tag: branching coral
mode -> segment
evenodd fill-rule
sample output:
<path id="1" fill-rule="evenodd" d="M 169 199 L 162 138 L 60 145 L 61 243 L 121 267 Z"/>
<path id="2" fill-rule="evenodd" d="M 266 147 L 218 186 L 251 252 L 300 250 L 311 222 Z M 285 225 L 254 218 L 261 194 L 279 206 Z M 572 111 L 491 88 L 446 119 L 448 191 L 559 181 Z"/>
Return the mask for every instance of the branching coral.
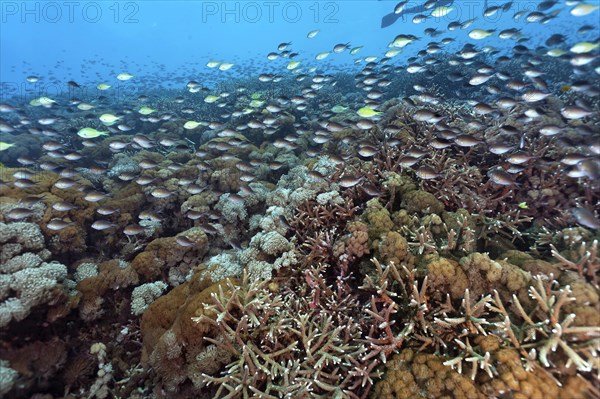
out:
<path id="1" fill-rule="evenodd" d="M 479 381 L 480 374 L 492 379 L 501 374 L 498 370 L 500 361 L 495 352 L 502 346 L 520 353 L 524 369 L 529 372 L 535 370 L 538 365 L 551 369 L 557 384 L 560 376 L 572 366 L 580 373 L 598 373 L 598 353 L 600 349 L 600 330 L 598 326 L 582 326 L 574 323 L 576 314 L 563 315 L 563 308 L 570 302 L 575 300 L 569 286 L 560 287 L 557 282 L 540 276 L 534 278 L 534 284 L 528 287 L 531 302 L 523 303 L 515 293 L 512 297 L 510 309 L 505 308 L 499 292 L 474 298 L 467 287 L 459 304 L 448 295 L 439 295 L 431 292 L 428 275 L 420 282 L 415 273 L 404 267 L 400 270 L 391 263 L 384 267 L 374 260 L 377 279 L 368 276 L 362 289 L 377 290 L 380 299 L 372 298 L 370 314 L 383 327 L 393 327 L 372 347 L 384 358 L 404 347 L 420 346 L 420 351 L 432 347 L 436 353 L 447 357 L 443 364 L 461 371 L 469 364 L 469 378 Z M 489 337 L 499 340 L 492 351 L 481 337 Z M 450 269 L 458 270 L 457 265 Z"/>
<path id="2" fill-rule="evenodd" d="M 513 295 L 513 306 L 517 309 L 516 316 L 511 317 L 503 305 L 496 291 L 494 305 L 489 307 L 494 311 L 502 315 L 504 319 L 496 323 L 506 335 L 513 346 L 519 350 L 527 363 L 527 369 L 533 368 L 532 360 L 537 360 L 545 367 L 557 367 L 561 365 L 566 368 L 573 366 L 581 372 L 596 372 L 600 379 L 600 363 L 597 356 L 600 351 L 600 330 L 598 326 L 574 326 L 573 322 L 577 316 L 573 313 L 564 315 L 563 307 L 575 299 L 569 286 L 558 287 L 556 281 L 538 276 L 534 278 L 534 284 L 529 289 L 529 294 L 535 305 L 532 311 L 527 311 L 519 299 Z"/>
<path id="3" fill-rule="evenodd" d="M 205 337 L 207 341 L 231 355 L 233 360 L 225 369 L 221 376 L 203 375 L 204 380 L 219 387 L 215 394 L 216 397 L 251 397 L 256 395 L 266 398 L 291 397 L 314 397 L 322 395 L 340 395 L 351 398 L 364 397 L 377 374 L 374 369 L 378 362 L 369 360 L 363 356 L 367 350 L 360 341 L 361 326 L 348 315 L 348 307 L 356 306 L 353 299 L 328 288 L 328 296 L 314 296 L 309 307 L 306 298 L 292 292 L 282 294 L 271 292 L 269 282 L 250 282 L 245 274 L 240 286 L 229 285 L 228 294 L 222 289 L 211 297 L 211 304 L 206 306 L 204 314 L 194 319 L 197 323 L 208 323 L 220 331 L 221 340 Z M 323 279 L 315 269 L 307 275 L 307 284 L 315 292 L 317 281 Z"/>
<path id="4" fill-rule="evenodd" d="M 552 249 L 552 256 L 559 262 L 555 265 L 562 269 L 573 270 L 577 272 L 579 276 L 583 277 L 597 288 L 599 288 L 600 280 L 600 258 L 597 253 L 598 249 L 598 239 L 590 243 L 582 242 L 577 250 L 571 250 L 566 256 L 561 254 L 554 245 L 550 245 Z"/>

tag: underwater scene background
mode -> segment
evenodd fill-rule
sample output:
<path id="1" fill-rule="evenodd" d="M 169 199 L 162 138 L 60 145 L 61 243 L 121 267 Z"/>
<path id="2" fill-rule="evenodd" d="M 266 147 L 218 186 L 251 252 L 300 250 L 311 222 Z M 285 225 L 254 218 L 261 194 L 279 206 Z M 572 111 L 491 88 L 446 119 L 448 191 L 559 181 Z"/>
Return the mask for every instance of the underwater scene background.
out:
<path id="1" fill-rule="evenodd" d="M 596 0 L 497 1 L 491 0 L 324 1 L 0 1 L 0 398 L 65 398 L 600 398 L 600 218 L 600 3 Z"/>

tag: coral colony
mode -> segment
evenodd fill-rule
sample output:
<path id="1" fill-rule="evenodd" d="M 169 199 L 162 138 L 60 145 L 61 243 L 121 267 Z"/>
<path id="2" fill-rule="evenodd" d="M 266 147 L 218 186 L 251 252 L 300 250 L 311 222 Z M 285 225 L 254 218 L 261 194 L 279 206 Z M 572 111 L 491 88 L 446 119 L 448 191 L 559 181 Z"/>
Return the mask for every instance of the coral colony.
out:
<path id="1" fill-rule="evenodd" d="M 355 73 L 292 72 L 299 64 L 208 88 L 193 80 L 180 89 L 151 89 L 120 100 L 47 97 L 2 105 L 2 131 L 11 136 L 1 145 L 0 218 L 0 397 L 7 398 L 149 398 L 283 398 L 388 399 L 411 398 L 600 398 L 600 157 L 600 107 L 597 45 L 590 41 L 559 57 L 548 53 L 566 42 L 555 38 L 553 44 L 537 49 L 516 43 L 511 58 L 467 44 L 459 52 L 447 52 L 433 42 L 409 66 L 364 60 Z M 391 46 L 401 48 L 419 39 L 400 34 Z M 571 4 L 573 16 L 598 10 Z M 287 42 L 270 59 L 290 57 Z M 138 76 L 121 74 L 116 79 L 134 85 Z M 480 40 L 494 32 L 474 30 L 469 37 Z M 240 66 L 217 63 L 223 71 Z M 333 53 L 351 49 L 343 43 Z"/>

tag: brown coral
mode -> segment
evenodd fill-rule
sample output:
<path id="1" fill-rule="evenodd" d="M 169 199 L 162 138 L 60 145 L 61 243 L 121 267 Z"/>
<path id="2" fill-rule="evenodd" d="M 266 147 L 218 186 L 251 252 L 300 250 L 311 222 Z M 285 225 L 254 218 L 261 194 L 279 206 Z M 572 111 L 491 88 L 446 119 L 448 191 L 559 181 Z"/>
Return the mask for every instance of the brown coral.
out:
<path id="1" fill-rule="evenodd" d="M 379 399 L 456 398 L 483 399 L 487 397 L 478 390 L 474 382 L 443 364 L 444 359 L 436 355 L 416 352 L 411 349 L 404 349 L 400 354 L 396 355 L 387 363 L 386 372 L 383 378 L 375 384 L 370 398 Z"/>
<path id="2" fill-rule="evenodd" d="M 379 252 L 382 259 L 386 262 L 392 262 L 398 265 L 409 257 L 408 244 L 407 240 L 400 234 L 394 231 L 390 231 L 385 234 L 379 242 Z"/>
<path id="3" fill-rule="evenodd" d="M 350 231 L 351 235 L 347 240 L 346 245 L 348 253 L 353 256 L 359 258 L 368 253 L 369 252 L 368 241 L 368 225 L 359 221 L 354 222 L 348 223 L 347 229 Z"/>
<path id="4" fill-rule="evenodd" d="M 444 205 L 432 194 L 428 192 L 420 190 L 414 190 L 416 191 L 411 191 L 405 194 L 402 199 L 402 206 L 406 209 L 408 213 L 432 213 L 439 214 L 444 211 Z"/>
<path id="5" fill-rule="evenodd" d="M 121 261 L 115 259 L 101 263 L 98 268 L 100 273 L 95 276 L 86 278 L 79 282 L 76 288 L 82 295 L 80 306 L 80 314 L 84 320 L 93 320 L 99 317 L 102 312 L 101 307 L 104 301 L 103 297 L 109 289 L 118 290 L 139 283 L 139 277 L 135 270 L 128 263 Z"/>
<path id="6" fill-rule="evenodd" d="M 226 281 L 212 285 L 210 281 L 202 279 L 196 274 L 190 282 L 179 285 L 167 294 L 159 298 L 148 307 L 142 318 L 141 328 L 143 343 L 143 362 L 155 369 L 158 382 L 169 392 L 173 392 L 179 389 L 179 385 L 188 379 L 195 380 L 202 373 L 213 371 L 212 369 L 200 369 L 196 361 L 198 355 L 202 358 L 207 356 L 201 353 L 210 345 L 203 337 L 211 337 L 218 338 L 217 330 L 206 323 L 196 323 L 192 321 L 192 317 L 208 316 L 215 317 L 214 313 L 206 312 L 203 307 L 210 302 L 211 295 L 223 288 L 227 291 Z M 210 361 L 206 360 L 202 363 L 214 367 L 227 358 L 212 357 Z"/>
<path id="7" fill-rule="evenodd" d="M 427 268 L 430 286 L 434 291 L 433 295 L 439 296 L 444 293 L 449 293 L 452 299 L 461 299 L 466 289 L 469 288 L 469 282 L 467 276 L 461 267 L 458 262 L 444 258 L 440 258 L 428 263 Z M 442 301 L 445 298 L 439 297 L 438 300 Z"/>
<path id="8" fill-rule="evenodd" d="M 390 212 L 381 205 L 377 198 L 367 201 L 367 208 L 364 213 L 364 216 L 368 222 L 369 230 L 369 238 L 372 240 L 378 239 L 382 234 L 389 232 L 393 228 L 394 224 L 391 219 Z"/>
<path id="9" fill-rule="evenodd" d="M 161 275 L 168 273 L 169 269 L 178 265 L 182 262 L 189 264 L 199 264 L 202 258 L 206 253 L 208 249 L 208 238 L 201 228 L 193 228 L 178 234 L 187 237 L 194 245 L 184 247 L 177 243 L 177 237 L 164 237 L 153 240 L 145 249 L 133 259 L 131 265 L 145 280 L 150 281 Z"/>

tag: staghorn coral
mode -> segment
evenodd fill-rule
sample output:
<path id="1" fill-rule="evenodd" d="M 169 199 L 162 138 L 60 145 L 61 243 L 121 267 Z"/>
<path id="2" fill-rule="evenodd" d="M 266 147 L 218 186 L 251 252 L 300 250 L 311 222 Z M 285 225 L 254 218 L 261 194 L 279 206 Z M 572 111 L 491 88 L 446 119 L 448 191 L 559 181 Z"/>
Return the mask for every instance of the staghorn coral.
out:
<path id="1" fill-rule="evenodd" d="M 381 293 L 383 300 L 372 300 L 371 308 L 378 321 L 384 325 L 396 325 L 380 343 L 388 342 L 379 349 L 387 356 L 396 348 L 420 346 L 420 351 L 429 347 L 434 348 L 436 354 L 444 356 L 443 364 L 456 369 L 459 373 L 468 368 L 469 377 L 478 382 L 477 387 L 485 386 L 484 381 L 494 381 L 506 371 L 501 357 L 495 354 L 501 347 L 514 353 L 519 361 L 518 366 L 524 376 L 517 379 L 531 381 L 522 386 L 494 386 L 495 391 L 481 391 L 494 396 L 509 389 L 515 393 L 531 391 L 530 385 L 553 383 L 554 392 L 558 392 L 560 385 L 559 379 L 565 379 L 574 368 L 581 373 L 598 373 L 598 317 L 583 319 L 593 324 L 573 323 L 577 318 L 575 313 L 564 316 L 562 309 L 575 300 L 569 286 L 558 287 L 558 282 L 545 280 L 540 276 L 534 278 L 532 286 L 526 285 L 532 301 L 522 302 L 515 292 L 512 296 L 510 308 L 505 308 L 499 292 L 494 290 L 494 295 L 474 296 L 467 287 L 462 298 L 453 299 L 449 293 L 450 287 L 434 283 L 435 293 L 431 292 L 430 277 L 435 282 L 439 272 L 432 275 L 432 271 L 448 272 L 451 277 L 460 269 L 458 264 L 442 260 L 435 260 L 430 263 L 431 270 L 421 283 L 413 272 L 405 267 L 399 271 L 392 263 L 384 267 L 374 260 L 377 273 L 375 279 L 368 276 L 362 289 L 376 289 Z M 488 258 L 488 267 L 486 271 L 493 270 Z M 593 302 L 597 298 L 592 294 L 589 298 Z M 586 313 L 576 308 L 584 317 Z M 547 392 L 545 387 L 540 392 Z"/>
<path id="2" fill-rule="evenodd" d="M 245 275 L 239 287 L 229 285 L 229 294 L 222 290 L 211 298 L 211 304 L 205 308 L 205 314 L 193 319 L 200 324 L 208 324 L 220 330 L 222 340 L 204 338 L 217 347 L 230 353 L 232 360 L 221 377 L 203 374 L 202 379 L 209 384 L 219 385 L 215 397 L 237 393 L 242 396 L 285 397 L 315 397 L 321 395 L 341 395 L 354 398 L 365 397 L 359 393 L 372 384 L 372 377 L 376 375 L 373 369 L 377 362 L 363 363 L 368 359 L 361 358 L 366 350 L 357 339 L 360 335 L 360 326 L 342 312 L 334 314 L 342 318 L 334 324 L 334 316 L 324 312 L 322 306 L 335 303 L 340 312 L 347 306 L 353 306 L 349 298 L 337 298 L 335 294 L 325 297 L 314 298 L 313 305 L 307 310 L 304 298 L 289 293 L 284 296 L 270 291 L 267 282 L 251 283 Z"/>
<path id="3" fill-rule="evenodd" d="M 600 286 L 600 258 L 597 253 L 598 249 L 598 240 L 593 240 L 591 243 L 581 242 L 578 248 L 570 247 L 564 254 L 560 253 L 551 243 L 552 255 L 558 262 L 555 266 L 563 269 L 576 271 L 581 277 L 584 277 L 598 289 Z"/>
<path id="4" fill-rule="evenodd" d="M 569 286 L 560 287 L 557 281 L 537 276 L 528 291 L 534 303 L 533 311 L 528 311 L 526 306 L 514 294 L 512 300 L 517 312 L 512 317 L 504 307 L 497 291 L 495 293 L 494 307 L 489 308 L 505 317 L 497 323 L 514 347 L 520 351 L 526 360 L 526 369 L 532 369 L 536 360 L 545 367 L 555 367 L 556 371 L 573 366 L 581 372 L 600 372 L 597 354 L 600 349 L 600 331 L 598 326 L 590 326 L 572 325 L 577 316 L 575 313 L 563 314 L 563 307 L 570 302 L 576 301 Z"/>

